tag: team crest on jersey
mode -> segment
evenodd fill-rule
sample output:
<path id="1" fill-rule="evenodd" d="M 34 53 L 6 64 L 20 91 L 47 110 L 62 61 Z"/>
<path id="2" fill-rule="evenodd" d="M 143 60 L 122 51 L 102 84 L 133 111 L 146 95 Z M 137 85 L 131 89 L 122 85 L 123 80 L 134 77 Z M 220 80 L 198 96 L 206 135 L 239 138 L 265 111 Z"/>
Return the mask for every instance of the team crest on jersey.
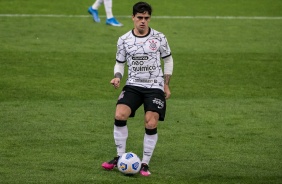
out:
<path id="1" fill-rule="evenodd" d="M 157 42 L 153 40 L 148 42 L 150 43 L 149 49 L 150 48 L 152 50 L 156 50 L 157 48 Z"/>

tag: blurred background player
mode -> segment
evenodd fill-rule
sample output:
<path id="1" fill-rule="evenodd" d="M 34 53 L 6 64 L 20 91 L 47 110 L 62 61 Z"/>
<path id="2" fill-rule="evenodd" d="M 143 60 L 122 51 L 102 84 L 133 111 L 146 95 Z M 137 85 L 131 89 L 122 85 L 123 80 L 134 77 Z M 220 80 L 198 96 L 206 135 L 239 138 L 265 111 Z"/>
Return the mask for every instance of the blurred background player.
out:
<path id="1" fill-rule="evenodd" d="M 99 15 L 98 12 L 99 7 L 103 4 L 104 4 L 106 14 L 107 18 L 106 23 L 108 25 L 114 26 L 118 26 L 119 27 L 124 25 L 120 23 L 114 18 L 112 11 L 112 0 L 96 0 L 93 5 L 88 8 L 88 12 L 92 15 L 95 22 L 99 23 L 100 21 Z"/>

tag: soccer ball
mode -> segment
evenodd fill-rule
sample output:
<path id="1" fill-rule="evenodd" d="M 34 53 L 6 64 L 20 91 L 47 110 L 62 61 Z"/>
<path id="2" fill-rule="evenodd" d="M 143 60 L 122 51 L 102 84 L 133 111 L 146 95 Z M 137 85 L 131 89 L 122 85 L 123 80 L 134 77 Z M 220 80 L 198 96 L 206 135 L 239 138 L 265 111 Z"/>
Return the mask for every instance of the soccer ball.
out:
<path id="1" fill-rule="evenodd" d="M 124 153 L 119 159 L 117 165 L 119 171 L 125 174 L 134 174 L 138 173 L 141 167 L 141 163 L 140 159 L 135 153 L 129 152 L 128 153 Z"/>

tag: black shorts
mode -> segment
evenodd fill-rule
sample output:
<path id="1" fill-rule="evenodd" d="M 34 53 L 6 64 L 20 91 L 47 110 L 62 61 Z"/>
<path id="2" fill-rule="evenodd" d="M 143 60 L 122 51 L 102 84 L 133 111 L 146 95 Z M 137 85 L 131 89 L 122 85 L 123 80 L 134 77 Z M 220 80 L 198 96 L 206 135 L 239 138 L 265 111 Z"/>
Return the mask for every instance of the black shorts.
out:
<path id="1" fill-rule="evenodd" d="M 166 109 L 166 102 L 164 92 L 160 89 L 144 88 L 135 86 L 131 86 L 127 85 L 125 86 L 124 86 L 122 91 L 118 99 L 117 104 L 124 104 L 130 107 L 131 108 L 131 112 L 130 117 L 134 117 L 135 116 L 135 112 L 143 103 L 145 114 L 148 110 L 149 111 L 157 112 L 159 115 L 159 121 L 164 121 Z"/>

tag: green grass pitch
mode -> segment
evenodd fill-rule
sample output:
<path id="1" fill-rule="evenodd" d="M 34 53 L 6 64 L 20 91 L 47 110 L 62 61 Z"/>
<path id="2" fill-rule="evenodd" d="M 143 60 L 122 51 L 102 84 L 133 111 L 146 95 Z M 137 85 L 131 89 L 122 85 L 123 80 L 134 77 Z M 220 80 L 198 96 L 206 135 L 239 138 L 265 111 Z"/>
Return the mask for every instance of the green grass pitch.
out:
<path id="1" fill-rule="evenodd" d="M 0 7 L 0 183 L 93 183 L 98 184 L 121 183 L 141 183 L 164 184 L 168 183 L 211 184 L 231 183 L 252 184 L 282 183 L 282 18 L 282 0 L 147 0 L 153 5 L 152 27 L 166 35 L 172 50 L 175 65 L 171 85 L 172 96 L 168 101 L 166 121 L 160 123 L 158 128 L 159 140 L 150 164 L 152 175 L 147 179 L 138 174 L 131 177 L 124 176 L 116 170 L 107 172 L 101 168 L 101 163 L 115 157 L 115 147 L 112 133 L 115 104 L 121 89 L 115 90 L 109 83 L 113 75 L 117 38 L 132 28 L 131 8 L 135 1 L 125 0 L 113 0 L 113 13 L 124 26 L 120 28 L 106 26 L 104 6 L 100 7 L 101 23 L 95 24 L 86 9 L 95 1 L 50 0 L 46 1 L 32 0 L 0 0 Z M 128 121 L 129 133 L 127 149 L 141 156 L 144 131 L 142 107 L 137 113 L 135 118 Z"/>

